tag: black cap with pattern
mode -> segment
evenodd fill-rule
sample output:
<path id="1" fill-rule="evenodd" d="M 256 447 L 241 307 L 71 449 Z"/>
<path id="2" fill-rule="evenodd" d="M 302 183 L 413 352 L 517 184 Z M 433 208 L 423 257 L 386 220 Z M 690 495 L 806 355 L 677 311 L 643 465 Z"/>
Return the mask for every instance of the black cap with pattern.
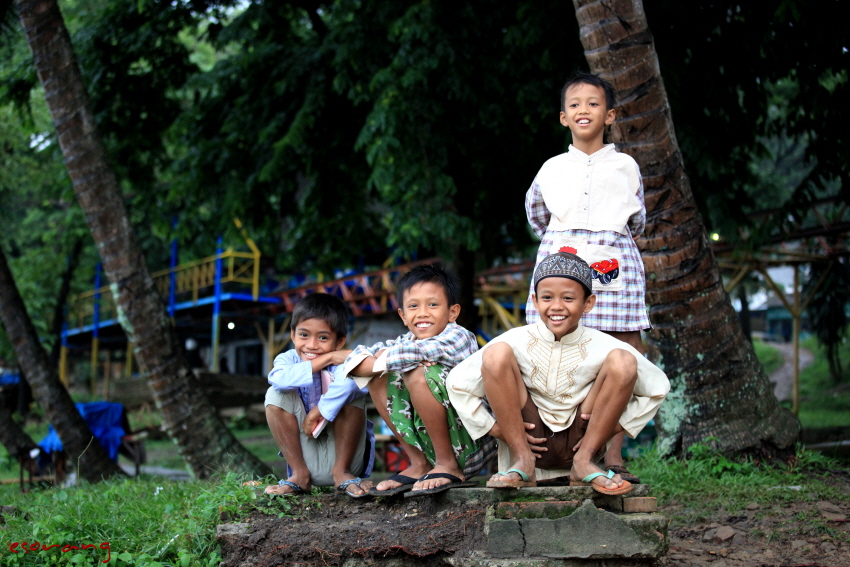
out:
<path id="1" fill-rule="evenodd" d="M 575 254 L 575 249 L 568 247 L 562 247 L 559 251 L 544 258 L 536 268 L 533 277 L 535 292 L 539 282 L 543 279 L 549 277 L 563 277 L 572 279 L 583 285 L 588 291 L 592 291 L 592 271 L 588 264 L 581 258 Z"/>

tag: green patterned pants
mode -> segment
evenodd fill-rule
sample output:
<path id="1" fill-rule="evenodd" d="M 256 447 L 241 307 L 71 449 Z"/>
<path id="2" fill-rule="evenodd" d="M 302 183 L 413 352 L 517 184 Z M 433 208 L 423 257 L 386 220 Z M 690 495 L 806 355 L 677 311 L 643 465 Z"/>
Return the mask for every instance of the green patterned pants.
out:
<path id="1" fill-rule="evenodd" d="M 449 370 L 440 365 L 425 367 L 426 382 L 435 398 L 446 410 L 449 435 L 456 459 L 466 478 L 477 474 L 490 458 L 495 454 L 497 449 L 496 440 L 488 435 L 476 440 L 472 439 L 449 400 L 445 383 Z M 431 440 L 419 415 L 411 403 L 409 392 L 400 373 L 392 372 L 388 376 L 387 399 L 387 408 L 394 426 L 405 442 L 421 450 L 431 464 L 435 463 L 435 451 Z"/>

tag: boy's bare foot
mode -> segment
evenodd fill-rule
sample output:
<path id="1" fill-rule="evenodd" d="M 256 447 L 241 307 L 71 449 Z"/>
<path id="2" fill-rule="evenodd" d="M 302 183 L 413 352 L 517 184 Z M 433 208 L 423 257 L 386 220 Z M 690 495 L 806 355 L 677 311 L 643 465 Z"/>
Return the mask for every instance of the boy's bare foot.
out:
<path id="1" fill-rule="evenodd" d="M 397 474 L 408 477 L 415 479 L 418 479 L 425 475 L 430 469 L 430 464 L 426 463 L 421 465 L 414 465 Z M 380 492 L 385 491 L 393 490 L 405 485 L 403 483 L 393 480 L 388 479 L 380 482 L 376 485 L 376 491 Z"/>
<path id="2" fill-rule="evenodd" d="M 533 455 L 529 458 L 519 458 L 507 472 L 498 472 L 491 477 L 487 484 L 488 488 L 493 483 L 506 483 L 510 484 L 520 482 L 536 483 L 535 468 L 535 458 Z M 525 478 L 517 472 L 521 471 L 525 474 Z"/>
<path id="3" fill-rule="evenodd" d="M 357 483 L 350 483 L 345 488 L 346 493 L 353 497 L 365 495 L 375 484 L 370 480 L 364 479 Z M 335 485 L 337 487 L 344 483 L 345 481 L 359 478 L 350 473 L 345 473 L 333 476 Z"/>
<path id="4" fill-rule="evenodd" d="M 284 481 L 280 481 L 277 485 L 271 485 L 266 487 L 264 491 L 267 494 L 276 495 L 299 494 L 309 492 L 312 488 L 311 479 L 310 475 L 294 474 Z"/>
<path id="5" fill-rule="evenodd" d="M 429 479 L 417 481 L 414 485 L 412 492 L 423 490 L 430 490 L 453 482 L 452 480 L 445 478 L 432 478 L 434 479 Z M 457 466 L 452 467 L 441 465 L 436 465 L 426 474 L 443 473 L 453 475 L 462 481 L 466 480 L 462 472 Z"/>

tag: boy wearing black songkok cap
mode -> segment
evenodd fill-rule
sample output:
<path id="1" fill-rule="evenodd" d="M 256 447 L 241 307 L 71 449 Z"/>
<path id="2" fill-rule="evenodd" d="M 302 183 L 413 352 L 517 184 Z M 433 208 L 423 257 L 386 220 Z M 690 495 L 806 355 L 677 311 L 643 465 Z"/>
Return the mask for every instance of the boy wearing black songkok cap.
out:
<path id="1" fill-rule="evenodd" d="M 587 484 L 603 494 L 623 494 L 631 491 L 631 484 L 612 473 L 606 474 L 594 463 L 594 458 L 617 433 L 622 431 L 634 438 L 654 415 L 669 390 L 669 382 L 665 374 L 629 345 L 602 332 L 583 327 L 580 322 L 582 315 L 592 309 L 596 299 L 591 290 L 591 268 L 571 249 L 563 248 L 558 252 L 546 257 L 535 270 L 533 300 L 541 317 L 537 323 L 508 331 L 462 362 L 450 374 L 447 381 L 449 398 L 474 440 L 488 433 L 499 440 L 499 471 L 487 484 L 492 487 L 535 486 L 536 481 L 569 475 L 571 484 Z"/>

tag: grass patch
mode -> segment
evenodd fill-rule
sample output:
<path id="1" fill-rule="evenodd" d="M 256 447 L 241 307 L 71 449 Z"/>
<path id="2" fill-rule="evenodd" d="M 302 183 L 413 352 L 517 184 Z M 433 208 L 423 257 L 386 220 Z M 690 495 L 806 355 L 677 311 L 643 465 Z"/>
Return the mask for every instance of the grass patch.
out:
<path id="1" fill-rule="evenodd" d="M 784 362 L 784 358 L 781 352 L 775 347 L 759 339 L 753 339 L 753 347 L 756 355 L 768 376 L 780 368 Z"/>
<path id="2" fill-rule="evenodd" d="M 734 461 L 717 453 L 706 445 L 698 444 L 691 448 L 688 460 L 662 458 L 654 448 L 629 461 L 629 468 L 645 482 L 651 485 L 653 494 L 667 504 L 677 504 L 670 517 L 677 525 L 686 525 L 705 520 L 720 509 L 732 514 L 744 510 L 748 503 L 756 503 L 762 508 L 794 502 L 814 502 L 825 500 L 836 503 L 850 501 L 850 495 L 835 486 L 831 470 L 844 469 L 840 464 L 818 453 L 799 449 L 796 462 L 792 467 L 757 466 L 750 460 Z"/>
<path id="3" fill-rule="evenodd" d="M 238 515 L 259 506 L 282 516 L 290 510 L 287 499 L 269 499 L 258 495 L 254 489 L 241 486 L 242 477 L 229 475 L 225 478 L 212 481 L 171 482 L 156 478 L 142 478 L 138 480 L 117 479 L 92 485 L 85 483 L 75 488 L 41 490 L 22 495 L 17 487 L 3 487 L 0 491 L 4 504 L 15 506 L 20 513 L 5 515 L 3 566 L 41 566 L 72 565 L 96 567 L 109 557 L 111 565 L 133 565 L 152 567 L 168 565 L 214 567 L 220 562 L 214 528 L 219 522 L 219 510 Z M 20 551 L 24 541 L 28 547 L 38 541 L 40 548 L 26 553 Z M 78 546 L 78 550 L 61 551 L 67 545 Z M 16 553 L 9 549 L 17 541 Z"/>
<path id="4" fill-rule="evenodd" d="M 836 384 L 830 375 L 828 365 L 823 348 L 813 336 L 804 339 L 801 346 L 811 352 L 814 357 L 812 364 L 802 370 L 800 374 L 800 420 L 805 428 L 844 426 L 850 426 L 850 341 L 845 340 L 840 348 L 840 356 L 844 372 L 841 383 Z"/>

